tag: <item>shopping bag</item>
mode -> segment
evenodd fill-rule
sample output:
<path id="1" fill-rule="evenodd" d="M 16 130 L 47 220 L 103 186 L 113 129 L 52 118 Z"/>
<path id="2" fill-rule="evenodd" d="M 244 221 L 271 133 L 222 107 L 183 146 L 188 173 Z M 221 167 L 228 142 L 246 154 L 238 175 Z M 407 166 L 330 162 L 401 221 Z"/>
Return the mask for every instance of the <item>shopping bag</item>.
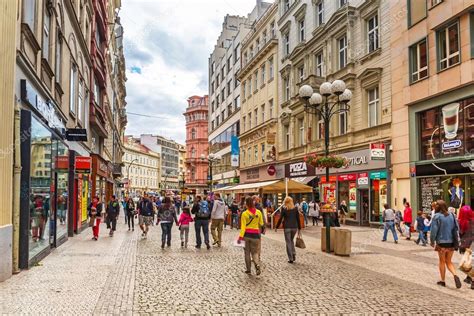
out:
<path id="1" fill-rule="evenodd" d="M 459 270 L 460 270 L 466 273 L 472 270 L 472 250 L 468 248 L 467 248 L 461 259 L 460 263 L 459 264 Z"/>
<path id="2" fill-rule="evenodd" d="M 240 240 L 240 244 L 239 241 L 239 237 L 236 237 L 238 238 L 234 240 L 233 246 L 240 248 L 244 248 L 245 246 L 245 242 L 244 240 Z"/>
<path id="3" fill-rule="evenodd" d="M 299 234 L 296 238 L 296 242 L 295 246 L 298 248 L 304 249 L 306 248 L 305 243 L 303 239 L 301 234 Z"/>

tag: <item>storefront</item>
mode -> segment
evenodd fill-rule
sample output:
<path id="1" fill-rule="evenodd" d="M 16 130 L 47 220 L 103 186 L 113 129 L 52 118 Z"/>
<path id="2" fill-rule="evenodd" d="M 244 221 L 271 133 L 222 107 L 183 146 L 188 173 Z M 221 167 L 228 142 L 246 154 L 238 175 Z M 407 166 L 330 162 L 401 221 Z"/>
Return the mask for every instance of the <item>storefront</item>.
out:
<path id="1" fill-rule="evenodd" d="M 88 227 L 87 223 L 88 213 L 87 209 L 89 204 L 91 200 L 90 179 L 90 175 L 91 171 L 92 161 L 91 157 L 75 156 L 75 192 L 74 196 L 76 197 L 74 201 L 75 206 L 74 219 L 74 231 L 77 233 Z"/>
<path id="2" fill-rule="evenodd" d="M 97 154 L 91 154 L 92 161 L 91 184 L 91 191 L 93 195 L 99 197 L 100 201 L 107 203 L 110 199 L 113 194 L 113 184 L 112 169 L 112 165 Z"/>
<path id="3" fill-rule="evenodd" d="M 54 102 L 43 95 L 28 80 L 20 80 L 19 87 L 21 98 L 21 162 L 22 166 L 21 179 L 20 212 L 20 247 L 19 258 L 20 268 L 27 268 L 47 255 L 52 247 L 56 247 L 67 239 L 69 208 L 68 198 L 69 194 L 69 165 L 69 149 L 64 139 L 65 125 L 65 119 L 60 115 Z"/>
<path id="4" fill-rule="evenodd" d="M 330 175 L 328 180 L 325 175 L 325 169 L 316 169 L 302 161 L 293 162 L 285 165 L 285 176 L 301 182 L 305 182 L 314 187 L 313 195 L 297 196 L 297 199 L 304 197 L 308 200 L 314 199 L 315 201 L 340 204 L 344 200 L 348 208 L 349 213 L 347 218 L 347 222 L 357 225 L 379 225 L 382 221 L 383 205 L 389 201 L 390 187 L 389 182 L 388 163 L 385 157 L 385 153 L 386 143 L 381 146 L 376 146 L 379 150 L 375 153 L 370 149 L 361 150 L 340 154 L 348 159 L 349 163 L 348 167 L 339 169 L 330 169 Z"/>
<path id="5" fill-rule="evenodd" d="M 419 161 L 411 165 L 412 189 L 412 199 L 415 209 L 420 209 L 427 212 L 431 211 L 431 202 L 438 200 L 444 200 L 451 207 L 458 211 L 462 205 L 474 206 L 474 99 L 472 85 L 470 90 L 461 89 L 445 95 L 430 102 L 412 106 L 410 114 L 410 130 L 420 131 L 410 139 L 410 144 L 414 148 L 412 161 Z"/>

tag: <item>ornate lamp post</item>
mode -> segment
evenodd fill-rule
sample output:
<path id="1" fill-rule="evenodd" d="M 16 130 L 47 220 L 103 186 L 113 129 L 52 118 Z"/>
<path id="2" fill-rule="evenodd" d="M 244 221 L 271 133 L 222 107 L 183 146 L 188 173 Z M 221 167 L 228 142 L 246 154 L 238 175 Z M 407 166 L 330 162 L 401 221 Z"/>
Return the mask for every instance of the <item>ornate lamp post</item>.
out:
<path id="1" fill-rule="evenodd" d="M 127 194 L 129 197 L 130 193 L 130 187 L 131 183 L 130 178 L 130 169 L 132 165 L 134 162 L 138 162 L 138 160 L 140 159 L 136 158 L 134 159 L 128 164 L 127 171 L 128 186 L 127 190 Z"/>
<path id="2" fill-rule="evenodd" d="M 308 85 L 303 85 L 299 90 L 299 95 L 304 103 L 305 112 L 316 116 L 320 116 L 324 123 L 325 158 L 329 156 L 329 140 L 330 122 L 332 117 L 337 114 L 349 112 L 350 108 L 348 104 L 352 97 L 352 92 L 346 88 L 345 82 L 341 80 L 336 80 L 331 83 L 327 82 L 322 83 L 320 87 L 320 93 L 314 92 L 312 87 Z M 326 252 L 330 253 L 330 218 L 328 213 L 325 213 L 326 239 Z M 326 170 L 326 181 L 329 181 L 329 168 L 327 165 Z M 332 96 L 333 101 L 329 100 Z"/>
<path id="3" fill-rule="evenodd" d="M 207 156 L 207 157 L 203 154 L 202 153 L 200 157 L 202 161 L 205 161 L 207 159 L 209 166 L 209 178 L 210 184 L 209 189 L 210 187 L 210 192 L 212 192 L 213 184 L 213 178 L 212 174 L 213 170 L 213 163 L 214 163 L 221 160 L 221 156 L 216 154 L 212 154 L 212 153 Z"/>

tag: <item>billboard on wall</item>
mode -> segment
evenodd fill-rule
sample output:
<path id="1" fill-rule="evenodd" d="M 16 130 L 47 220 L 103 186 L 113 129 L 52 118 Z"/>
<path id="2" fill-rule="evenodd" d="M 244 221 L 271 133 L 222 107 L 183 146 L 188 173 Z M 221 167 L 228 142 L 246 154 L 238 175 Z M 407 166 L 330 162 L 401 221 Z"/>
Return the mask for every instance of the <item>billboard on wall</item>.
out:
<path id="1" fill-rule="evenodd" d="M 238 167 L 239 165 L 239 140 L 237 136 L 232 136 L 231 139 L 231 166 L 234 167 Z"/>

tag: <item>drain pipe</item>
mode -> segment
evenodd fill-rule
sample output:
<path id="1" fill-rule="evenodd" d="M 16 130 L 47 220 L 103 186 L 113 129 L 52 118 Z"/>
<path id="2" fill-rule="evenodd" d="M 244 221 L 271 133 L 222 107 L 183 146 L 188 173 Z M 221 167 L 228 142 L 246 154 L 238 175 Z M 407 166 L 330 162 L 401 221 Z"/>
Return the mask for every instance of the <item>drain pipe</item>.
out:
<path id="1" fill-rule="evenodd" d="M 12 258 L 13 256 L 12 272 L 15 274 L 20 272 L 19 265 L 19 253 L 20 209 L 20 196 L 21 174 L 22 169 L 21 162 L 21 153 L 20 151 L 21 143 L 20 108 L 19 104 L 20 100 L 15 103 L 14 120 L 14 166 L 13 189 L 13 243 L 12 252 L 13 250 Z"/>

